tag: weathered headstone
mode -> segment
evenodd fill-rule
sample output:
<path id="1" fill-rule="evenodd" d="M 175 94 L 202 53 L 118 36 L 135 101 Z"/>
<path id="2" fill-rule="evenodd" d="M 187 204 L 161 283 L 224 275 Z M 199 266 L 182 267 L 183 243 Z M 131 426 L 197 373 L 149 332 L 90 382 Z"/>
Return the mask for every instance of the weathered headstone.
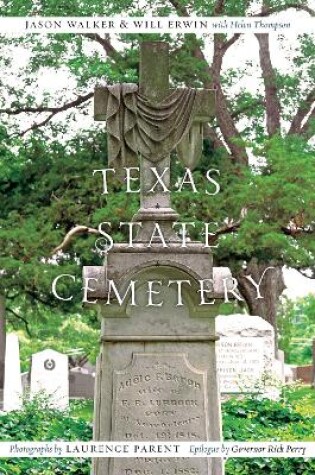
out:
<path id="1" fill-rule="evenodd" d="M 23 393 L 25 395 L 30 393 L 30 371 L 28 371 L 21 374 L 22 385 Z"/>
<path id="2" fill-rule="evenodd" d="M 70 369 L 69 376 L 69 398 L 75 398 L 94 399 L 95 374 L 91 374 L 88 370 L 80 367 Z"/>
<path id="3" fill-rule="evenodd" d="M 284 369 L 285 383 L 289 384 L 292 383 L 297 380 L 297 372 L 296 370 L 297 366 L 295 365 L 285 364 L 284 367 Z"/>
<path id="4" fill-rule="evenodd" d="M 274 328 L 261 317 L 241 314 L 237 315 L 218 316 L 216 319 L 216 327 L 217 333 L 220 338 L 217 344 L 218 365 L 218 369 L 220 377 L 220 389 L 221 393 L 262 392 L 269 391 L 275 378 L 274 363 Z"/>
<path id="5" fill-rule="evenodd" d="M 274 364 L 274 374 L 281 384 L 285 384 L 285 372 L 284 365 L 285 367 L 284 358 L 285 360 L 284 351 L 279 349 L 277 351 L 277 357 L 274 361 L 273 366 Z"/>
<path id="6" fill-rule="evenodd" d="M 17 334 L 7 334 L 6 341 L 5 373 L 4 384 L 3 410 L 8 412 L 11 411 L 21 409 L 23 403 L 22 400 L 23 393 L 22 388 L 20 365 L 19 342 Z"/>
<path id="7" fill-rule="evenodd" d="M 97 363 L 94 434 L 95 440 L 160 441 L 219 441 L 221 436 L 220 410 L 217 380 L 215 346 L 216 341 L 214 319 L 216 312 L 215 305 L 200 305 L 199 280 L 212 279 L 212 260 L 208 250 L 200 242 L 190 242 L 187 248 L 183 247 L 171 226 L 178 216 L 171 207 L 169 194 L 159 187 L 151 193 L 150 189 L 156 180 L 149 169 L 155 167 L 160 174 L 166 169 L 163 179 L 167 186 L 169 180 L 170 152 L 177 145 L 181 157 L 186 147 L 188 161 L 195 162 L 198 153 L 201 137 L 201 123 L 213 114 L 214 91 L 188 90 L 174 94 L 169 88 L 168 69 L 168 46 L 163 43 L 150 42 L 141 44 L 139 94 L 127 101 L 128 111 L 135 107 L 149 117 L 149 124 L 137 123 L 140 129 L 135 131 L 136 145 L 131 141 L 132 152 L 140 153 L 140 167 L 141 207 L 134 220 L 143 224 L 135 240 L 136 244 L 133 248 L 126 244 L 115 244 L 108 255 L 106 267 L 84 267 L 84 277 L 93 279 L 93 290 L 86 293 L 90 300 L 97 299 L 103 321 L 101 353 Z M 93 475 L 147 474 L 154 475 L 180 473 L 207 475 L 221 475 L 223 471 L 221 459 L 201 458 L 158 459 L 99 458 L 94 460 Z M 96 119 L 107 120 L 108 135 L 119 136 L 112 128 L 113 107 L 108 112 L 108 104 L 114 101 L 110 96 L 118 91 L 98 88 L 95 97 Z M 160 226 L 168 245 L 164 246 L 159 238 L 147 244 L 157 222 Z M 117 285 L 120 297 L 127 293 L 126 298 L 114 297 L 110 285 L 114 281 Z M 136 119 L 123 115 L 128 124 L 125 133 L 130 133 L 130 126 Z M 180 304 L 177 281 L 190 281 L 182 287 Z M 134 281 L 136 304 L 128 289 Z M 117 143 L 110 146 L 109 153 L 120 150 Z M 175 130 L 172 121 L 182 121 Z M 143 137 L 149 137 L 149 142 L 141 143 Z M 190 144 L 189 129 L 194 139 Z M 122 86 L 119 95 L 128 88 Z M 120 148 L 126 150 L 125 143 Z"/>
<path id="8" fill-rule="evenodd" d="M 49 397 L 51 406 L 56 408 L 63 409 L 67 407 L 69 403 L 69 393 L 68 360 L 68 356 L 47 348 L 46 350 L 32 355 L 31 378 L 31 396 L 41 393 Z"/>

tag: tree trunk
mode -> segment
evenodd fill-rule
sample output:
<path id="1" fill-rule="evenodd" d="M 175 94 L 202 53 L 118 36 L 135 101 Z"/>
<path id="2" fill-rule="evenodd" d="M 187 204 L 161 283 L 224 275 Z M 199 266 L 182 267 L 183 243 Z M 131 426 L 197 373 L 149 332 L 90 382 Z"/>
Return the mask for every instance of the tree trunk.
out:
<path id="1" fill-rule="evenodd" d="M 6 335 L 5 311 L 5 296 L 0 294 L 0 410 L 2 407 L 3 395 L 4 383 L 5 357 Z"/>
<path id="2" fill-rule="evenodd" d="M 271 324 L 274 328 L 275 334 L 275 350 L 277 351 L 278 346 L 277 323 L 277 309 L 279 302 L 279 298 L 285 288 L 283 276 L 282 267 L 276 265 L 263 263 L 258 263 L 256 259 L 251 259 L 245 270 L 243 269 L 236 275 L 239 289 L 248 306 L 249 312 L 252 315 L 257 315 L 261 317 Z M 259 287 L 259 291 L 262 298 L 258 298 L 258 291 L 248 278 L 251 276 L 257 285 L 261 281 Z"/>
<path id="3" fill-rule="evenodd" d="M 269 40 L 269 34 L 261 33 L 256 35 L 259 43 L 259 48 L 260 64 L 264 83 L 265 91 L 266 113 L 266 124 L 268 133 L 270 137 L 279 132 L 281 123 L 281 108 L 280 101 L 278 97 L 278 91 L 276 75 L 272 65 L 270 53 Z"/>

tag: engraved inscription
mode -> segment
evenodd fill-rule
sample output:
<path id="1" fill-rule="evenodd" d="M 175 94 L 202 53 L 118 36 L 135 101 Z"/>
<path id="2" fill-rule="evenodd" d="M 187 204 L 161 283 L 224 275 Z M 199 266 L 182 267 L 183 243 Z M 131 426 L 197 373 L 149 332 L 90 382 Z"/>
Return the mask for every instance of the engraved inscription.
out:
<path id="1" fill-rule="evenodd" d="M 218 369 L 220 380 L 220 390 L 225 393 L 250 392 L 256 389 L 257 381 L 263 376 L 265 362 L 264 357 L 264 352 L 263 339 L 258 337 L 221 337 L 218 343 Z"/>
<path id="2" fill-rule="evenodd" d="M 208 411 L 206 393 L 206 373 L 192 367 L 185 354 L 155 354 L 139 353 L 133 355 L 132 364 L 124 370 L 114 372 L 113 418 L 112 440 L 121 441 L 125 440 L 134 441 L 148 440 L 157 441 L 189 441 L 208 440 L 207 428 L 208 424 Z M 174 468 L 174 458 L 149 458 L 130 459 L 116 458 L 112 460 L 111 475 L 202 475 L 207 472 L 208 460 L 202 459 L 178 458 Z"/>

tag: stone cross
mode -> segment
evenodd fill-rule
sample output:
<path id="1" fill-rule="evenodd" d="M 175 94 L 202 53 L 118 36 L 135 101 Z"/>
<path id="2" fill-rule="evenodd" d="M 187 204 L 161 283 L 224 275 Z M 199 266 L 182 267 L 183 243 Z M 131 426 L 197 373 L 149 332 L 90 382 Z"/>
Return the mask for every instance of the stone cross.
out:
<path id="1" fill-rule="evenodd" d="M 169 86 L 169 48 L 167 43 L 161 42 L 142 42 L 140 49 L 140 70 L 139 93 L 152 102 L 158 104 L 167 98 L 173 90 Z M 177 215 L 171 208 L 170 201 L 170 193 L 164 192 L 160 184 L 160 190 L 157 186 L 153 192 L 148 192 L 156 181 L 156 177 L 152 174 L 151 167 L 154 166 L 161 175 L 166 168 L 167 170 L 163 175 L 163 181 L 168 189 L 169 188 L 170 176 L 170 156 L 169 154 L 156 163 L 153 163 L 145 157 L 140 156 L 140 188 L 141 192 L 140 199 L 141 207 L 137 217 L 138 222 L 144 216 L 149 220 L 151 215 L 154 221 L 159 214 L 163 214 L 171 220 L 175 220 Z M 202 139 L 202 123 L 209 121 L 214 114 L 214 103 L 215 95 L 214 90 L 204 89 L 197 89 L 194 110 L 194 114 L 191 120 L 193 125 L 199 127 L 200 136 Z M 106 87 L 97 87 L 95 91 L 95 120 L 106 120 L 108 97 L 108 91 Z"/>
<path id="2" fill-rule="evenodd" d="M 109 161 L 113 160 L 116 168 L 134 166 L 128 164 L 140 162 L 140 210 L 132 219 L 143 224 L 136 238 L 136 246 L 130 247 L 128 243 L 115 243 L 102 266 L 85 266 L 83 272 L 84 280 L 92 279 L 96 285 L 86 293 L 89 301 L 97 301 L 102 319 L 101 353 L 97 361 L 95 392 L 94 441 L 221 441 L 220 405 L 215 349 L 215 316 L 217 312 L 215 305 L 199 305 L 199 282 L 210 282 L 213 276 L 212 257 L 208 249 L 200 242 L 191 242 L 189 247 L 182 247 L 171 225 L 178 217 L 170 204 L 169 182 L 170 178 L 170 153 L 175 147 L 185 167 L 191 168 L 201 153 L 202 123 L 209 120 L 214 110 L 214 91 L 183 88 L 174 90 L 169 87 L 169 60 L 168 45 L 160 42 L 143 42 L 140 49 L 140 86 L 126 84 L 97 88 L 95 94 L 95 120 L 107 120 L 107 133 L 109 145 Z M 148 453 L 148 458 L 94 457 L 92 475 L 148 475 L 175 474 L 224 475 L 223 463 L 220 458 L 154 458 Z M 159 220 L 169 246 L 150 246 L 150 230 Z M 177 303 L 179 282 L 186 283 L 183 287 L 183 303 Z M 152 284 L 158 285 L 158 291 L 154 290 L 153 300 L 148 300 Z M 157 187 L 153 169 L 163 180 Z M 111 286 L 115 281 L 118 293 L 114 295 Z M 135 302 L 131 289 L 135 290 Z"/>

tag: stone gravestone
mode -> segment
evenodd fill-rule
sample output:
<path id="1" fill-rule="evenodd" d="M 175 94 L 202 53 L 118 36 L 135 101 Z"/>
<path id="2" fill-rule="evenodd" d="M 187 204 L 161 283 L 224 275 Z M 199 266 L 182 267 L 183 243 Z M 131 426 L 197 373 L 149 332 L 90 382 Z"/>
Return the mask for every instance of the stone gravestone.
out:
<path id="1" fill-rule="evenodd" d="M 169 194 L 161 187 L 149 192 L 157 178 L 152 173 L 153 166 L 169 185 L 170 152 L 176 145 L 185 164 L 194 162 L 200 153 L 200 147 L 202 122 L 209 119 L 213 112 L 214 92 L 207 90 L 198 91 L 188 89 L 178 92 L 169 90 L 168 44 L 156 42 L 141 43 L 140 60 L 140 83 L 138 92 L 136 86 L 125 85 L 96 89 L 95 111 L 97 120 L 107 120 L 109 158 L 116 157 L 116 163 L 126 163 L 127 157 L 118 155 L 127 148 L 140 157 L 141 208 L 134 218 L 134 222 L 142 224 L 133 248 L 126 243 L 115 244 L 108 254 L 104 267 L 84 267 L 84 280 L 90 284 L 87 293 L 88 301 L 97 300 L 102 318 L 102 343 L 100 356 L 97 362 L 94 428 L 94 440 L 115 441 L 219 441 L 221 437 L 220 411 L 215 354 L 215 305 L 200 305 L 198 280 L 212 279 L 212 260 L 208 250 L 200 242 L 190 242 L 188 247 L 183 247 L 172 227 L 178 216 L 171 207 Z M 223 471 L 221 459 L 195 458 L 160 459 L 94 458 L 93 475 L 100 475 L 181 473 L 205 475 L 221 475 Z M 168 245 L 163 245 L 160 239 L 154 239 L 148 244 L 152 230 L 157 229 L 158 222 Z M 127 123 L 126 130 L 115 130 L 115 124 L 122 124 L 123 119 Z M 127 291 L 133 281 L 136 297 Z M 136 137 L 129 137 L 132 124 L 137 126 L 133 132 Z M 113 282 L 117 285 L 118 295 L 113 295 Z M 120 143 L 113 139 L 125 134 Z M 179 299 L 179 281 L 183 282 Z M 142 123 L 145 116 L 149 118 L 149 123 Z M 124 102 L 128 113 L 120 108 Z M 138 117 L 130 116 L 136 109 Z M 127 99 L 128 90 L 133 95 Z"/>
<path id="2" fill-rule="evenodd" d="M 254 392 L 269 392 L 275 377 L 274 363 L 275 359 L 274 338 L 274 328 L 261 317 L 241 314 L 239 315 L 221 315 L 216 318 L 216 327 L 217 333 L 220 338 L 217 345 L 218 364 L 218 368 L 220 379 L 220 389 L 221 393 L 231 393 Z M 266 379 L 266 386 L 262 389 L 264 379 Z"/>
<path id="3" fill-rule="evenodd" d="M 30 393 L 30 372 L 28 371 L 21 374 L 22 385 L 23 393 L 25 395 Z"/>
<path id="4" fill-rule="evenodd" d="M 22 398 L 23 393 L 22 388 L 22 383 L 20 367 L 20 363 L 19 342 L 17 334 L 7 334 L 6 341 L 5 373 L 4 384 L 3 411 L 9 411 L 7 412 L 21 409 L 23 403 Z"/>
<path id="5" fill-rule="evenodd" d="M 276 358 L 274 361 L 274 372 L 275 376 L 279 381 L 279 383 L 284 384 L 285 384 L 285 370 L 284 355 L 284 351 L 278 349 L 276 353 Z"/>
<path id="6" fill-rule="evenodd" d="M 31 390 L 31 396 L 41 393 L 49 397 L 50 399 L 51 406 L 60 409 L 66 409 L 69 403 L 69 397 L 68 356 L 47 348 L 46 350 L 32 355 L 31 378 L 31 382 L 30 386 Z"/>
<path id="7" fill-rule="evenodd" d="M 84 369 L 85 368 L 77 367 L 70 370 L 69 375 L 69 398 L 76 398 L 93 399 L 94 397 L 95 375 L 90 373 L 89 371 Z"/>

